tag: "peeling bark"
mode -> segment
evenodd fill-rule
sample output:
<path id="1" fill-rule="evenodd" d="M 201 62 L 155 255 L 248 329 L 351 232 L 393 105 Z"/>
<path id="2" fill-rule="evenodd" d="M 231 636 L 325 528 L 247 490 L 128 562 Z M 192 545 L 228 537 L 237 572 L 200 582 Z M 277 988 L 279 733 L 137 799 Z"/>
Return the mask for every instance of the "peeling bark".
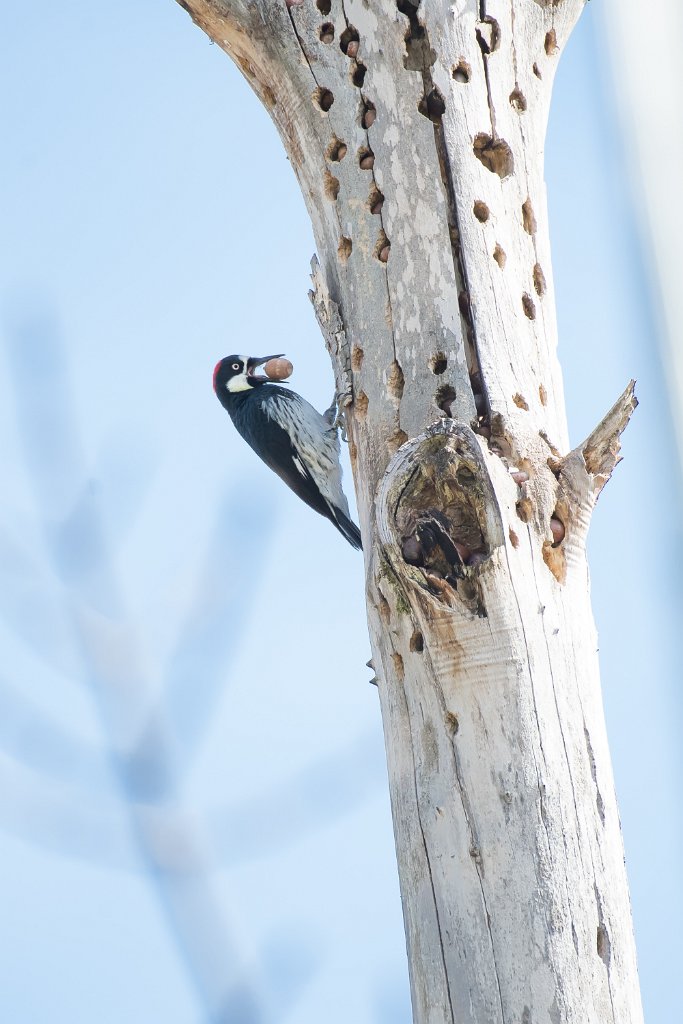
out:
<path id="1" fill-rule="evenodd" d="M 432 1024 L 587 1024 L 635 1024 L 642 1020 L 622 844 L 600 698 L 596 637 L 590 607 L 585 542 L 594 502 L 618 461 L 618 438 L 635 406 L 632 384 L 584 444 L 569 452 L 557 342 L 542 154 L 554 70 L 583 0 L 304 0 L 182 0 L 192 17 L 236 62 L 268 109 L 284 142 L 312 220 L 320 260 L 313 264 L 313 303 L 331 357 L 348 435 L 365 549 L 370 635 L 383 715 L 415 1020 Z"/>

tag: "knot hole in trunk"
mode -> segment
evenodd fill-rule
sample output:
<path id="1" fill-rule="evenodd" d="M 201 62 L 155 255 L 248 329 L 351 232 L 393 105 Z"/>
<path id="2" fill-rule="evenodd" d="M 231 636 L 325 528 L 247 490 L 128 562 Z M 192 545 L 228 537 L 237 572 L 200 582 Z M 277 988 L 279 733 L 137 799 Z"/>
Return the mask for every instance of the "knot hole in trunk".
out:
<path id="1" fill-rule="evenodd" d="M 479 571 L 503 540 L 502 520 L 484 457 L 477 439 L 471 429 L 463 424 L 442 420 L 432 426 L 422 435 L 405 443 L 394 457 L 387 470 L 378 495 L 378 519 L 381 537 L 398 573 L 439 599 L 452 605 L 458 598 L 478 614 L 486 614 L 478 582 Z"/>

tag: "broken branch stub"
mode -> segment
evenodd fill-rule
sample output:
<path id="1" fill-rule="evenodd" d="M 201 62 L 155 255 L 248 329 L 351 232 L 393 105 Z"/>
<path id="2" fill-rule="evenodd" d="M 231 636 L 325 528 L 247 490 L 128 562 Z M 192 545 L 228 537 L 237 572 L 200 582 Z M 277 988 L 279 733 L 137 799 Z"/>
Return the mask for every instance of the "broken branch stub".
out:
<path id="1" fill-rule="evenodd" d="M 580 447 L 584 458 L 586 468 L 593 478 L 593 484 L 596 497 L 608 481 L 620 459 L 620 438 L 638 404 L 635 394 L 635 380 L 631 380 L 629 384 L 612 408 Z"/>
<path id="2" fill-rule="evenodd" d="M 551 535 L 544 540 L 542 550 L 545 563 L 559 582 L 565 584 L 567 576 L 567 560 L 583 565 L 586 539 L 595 502 L 619 461 L 620 438 L 638 404 L 634 391 L 635 381 L 632 380 L 617 401 L 585 441 L 562 458 L 555 455 L 548 458 L 547 463 L 556 480 L 554 487 L 554 510 L 549 525 Z"/>

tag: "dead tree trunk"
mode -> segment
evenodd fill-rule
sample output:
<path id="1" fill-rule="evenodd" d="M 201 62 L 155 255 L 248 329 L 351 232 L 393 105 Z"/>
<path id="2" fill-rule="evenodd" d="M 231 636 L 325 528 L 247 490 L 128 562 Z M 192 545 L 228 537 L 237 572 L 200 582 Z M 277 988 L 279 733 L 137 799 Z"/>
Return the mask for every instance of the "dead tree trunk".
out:
<path id="1" fill-rule="evenodd" d="M 178 0 L 194 19 L 236 62 L 270 112 L 286 147 L 313 222 L 320 262 L 314 266 L 314 302 L 346 405 L 346 416 L 366 558 L 368 615 L 384 723 L 415 1020 L 432 1024 L 630 1024 L 642 1020 L 623 850 L 601 705 L 595 631 L 590 608 L 585 539 L 594 502 L 618 459 L 619 437 L 636 403 L 631 385 L 585 443 L 569 453 L 559 364 L 543 172 L 543 145 L 554 69 L 584 0 L 234 0 Z"/>

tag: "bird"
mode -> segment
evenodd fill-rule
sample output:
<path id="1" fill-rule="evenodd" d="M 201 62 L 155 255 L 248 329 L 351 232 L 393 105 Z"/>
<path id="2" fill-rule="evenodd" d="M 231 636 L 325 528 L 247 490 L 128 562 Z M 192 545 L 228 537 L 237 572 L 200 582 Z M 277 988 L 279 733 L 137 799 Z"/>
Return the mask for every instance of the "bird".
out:
<path id="1" fill-rule="evenodd" d="M 351 519 L 347 500 L 342 488 L 339 439 L 336 426 L 294 391 L 271 382 L 267 376 L 255 372 L 260 366 L 280 356 L 257 357 L 240 355 L 230 355 L 220 360 L 214 369 L 213 386 L 219 401 L 229 414 L 237 430 L 260 458 L 309 506 L 330 521 L 354 548 L 362 549 L 360 530 Z"/>

